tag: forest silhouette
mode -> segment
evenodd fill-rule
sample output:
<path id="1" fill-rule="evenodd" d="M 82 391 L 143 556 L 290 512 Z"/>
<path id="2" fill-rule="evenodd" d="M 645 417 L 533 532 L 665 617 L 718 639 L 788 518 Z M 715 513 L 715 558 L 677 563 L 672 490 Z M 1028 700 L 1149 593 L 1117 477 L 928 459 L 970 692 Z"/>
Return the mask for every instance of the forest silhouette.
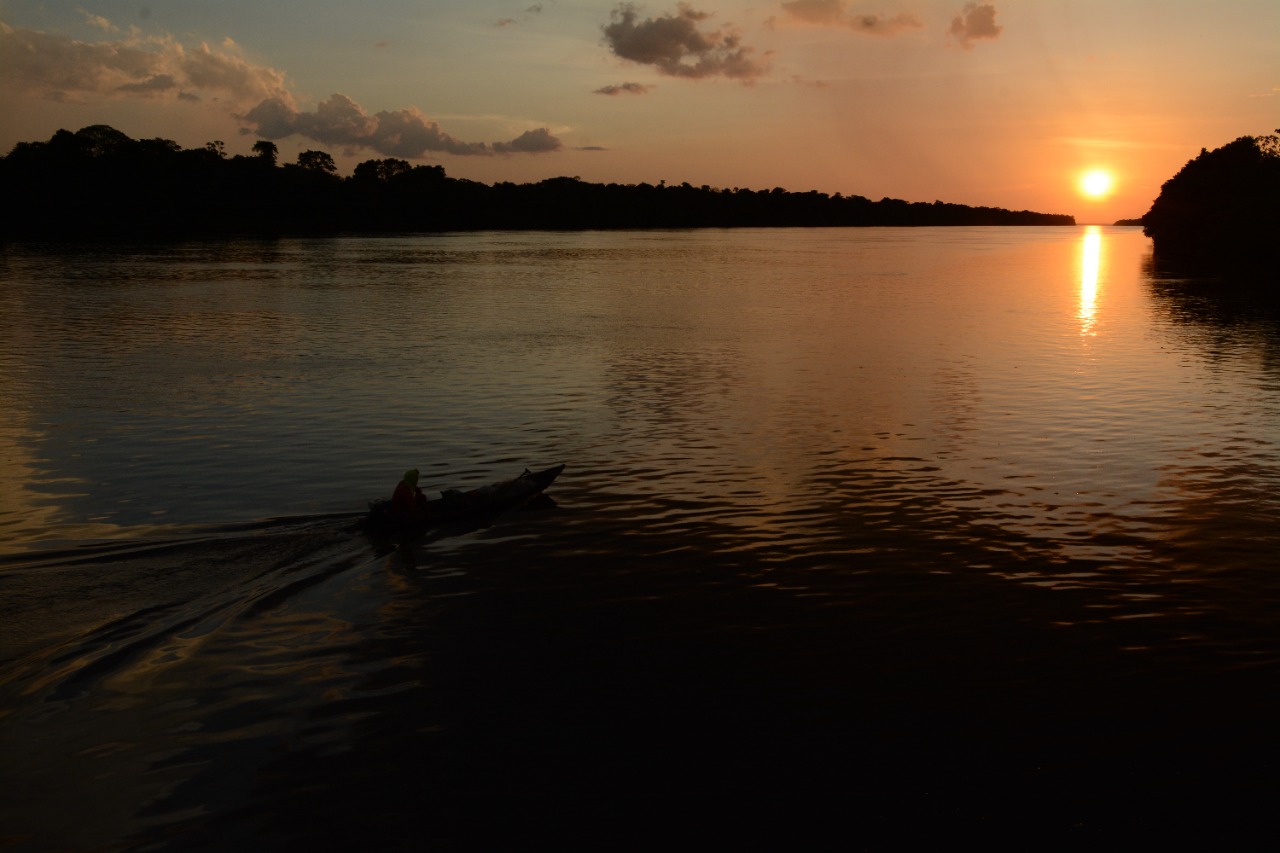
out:
<path id="1" fill-rule="evenodd" d="M 1160 194 L 1141 220 L 1145 234 L 1153 239 L 1153 253 L 1159 266 L 1197 271 L 1239 267 L 1269 270 L 1273 276 L 1280 260 L 1280 168 L 1280 135 L 1245 136 L 1211 152 L 1205 149 L 1162 185 Z"/>
<path id="2" fill-rule="evenodd" d="M 47 142 L 21 142 L 0 160 L 0 191 L 7 200 L 4 233 L 11 236 L 147 238 L 169 236 L 307 234 L 469 230 L 559 230 L 714 227 L 1000 225 L 1075 225 L 1073 216 L 935 202 L 925 203 L 783 190 L 717 189 L 710 186 L 588 183 L 576 177 L 558 177 L 531 184 L 497 183 L 492 185 L 448 177 L 440 165 L 413 165 L 401 159 L 373 159 L 358 164 L 350 177 L 339 177 L 333 157 L 324 151 L 304 150 L 293 164 L 279 164 L 276 144 L 262 139 L 254 144 L 251 155 L 227 156 L 223 142 L 214 141 L 199 149 L 183 149 L 174 141 L 159 138 L 136 140 L 107 125 L 94 125 L 74 133 L 61 129 Z"/>

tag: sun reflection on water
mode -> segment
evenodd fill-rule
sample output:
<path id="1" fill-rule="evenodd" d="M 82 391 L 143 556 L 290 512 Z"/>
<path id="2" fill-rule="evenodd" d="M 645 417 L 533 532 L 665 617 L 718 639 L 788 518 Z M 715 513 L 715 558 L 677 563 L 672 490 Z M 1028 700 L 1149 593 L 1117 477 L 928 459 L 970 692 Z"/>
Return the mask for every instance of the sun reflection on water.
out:
<path id="1" fill-rule="evenodd" d="M 1080 294 L 1078 316 L 1081 322 L 1081 335 L 1091 336 L 1097 333 L 1094 330 L 1096 316 L 1098 283 L 1101 254 L 1101 232 L 1099 226 L 1087 226 L 1082 241 Z"/>

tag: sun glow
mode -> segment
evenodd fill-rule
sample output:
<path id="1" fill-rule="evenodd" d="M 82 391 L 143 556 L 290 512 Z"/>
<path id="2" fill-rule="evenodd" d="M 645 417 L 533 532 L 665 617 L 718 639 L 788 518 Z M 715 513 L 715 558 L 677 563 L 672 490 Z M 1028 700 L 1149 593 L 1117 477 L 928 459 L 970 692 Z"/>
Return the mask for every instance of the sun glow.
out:
<path id="1" fill-rule="evenodd" d="M 1082 194 L 1089 198 L 1100 199 L 1109 195 L 1113 189 L 1114 179 L 1110 172 L 1104 170 L 1096 169 L 1084 173 L 1079 180 L 1079 187 Z"/>

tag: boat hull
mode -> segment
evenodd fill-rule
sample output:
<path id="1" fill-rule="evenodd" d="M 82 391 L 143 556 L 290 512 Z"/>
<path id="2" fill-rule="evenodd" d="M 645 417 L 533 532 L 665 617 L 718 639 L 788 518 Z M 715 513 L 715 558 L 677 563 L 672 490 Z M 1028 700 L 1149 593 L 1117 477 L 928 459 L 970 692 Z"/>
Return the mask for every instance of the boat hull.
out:
<path id="1" fill-rule="evenodd" d="M 556 479 L 564 469 L 564 463 L 535 472 L 527 470 L 515 478 L 466 491 L 448 490 L 441 493 L 441 497 L 426 502 L 424 516 L 410 520 L 399 519 L 391 514 L 391 502 L 385 499 L 372 502 L 364 523 L 365 529 L 372 533 L 390 536 L 413 536 L 448 523 L 477 521 L 483 522 L 503 512 L 522 506 L 542 494 Z"/>

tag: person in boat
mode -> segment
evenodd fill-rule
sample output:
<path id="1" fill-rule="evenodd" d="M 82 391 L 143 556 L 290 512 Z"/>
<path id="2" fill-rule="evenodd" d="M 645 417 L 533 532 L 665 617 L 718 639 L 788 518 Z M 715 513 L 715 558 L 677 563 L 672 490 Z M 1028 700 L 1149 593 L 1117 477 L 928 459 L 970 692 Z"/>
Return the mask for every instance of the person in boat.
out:
<path id="1" fill-rule="evenodd" d="M 392 497 L 390 510 L 392 518 L 398 522 L 413 522 L 425 519 L 427 512 L 427 501 L 426 497 L 418 485 L 419 477 L 419 470 L 415 468 L 406 471 L 402 479 L 396 486 Z"/>

